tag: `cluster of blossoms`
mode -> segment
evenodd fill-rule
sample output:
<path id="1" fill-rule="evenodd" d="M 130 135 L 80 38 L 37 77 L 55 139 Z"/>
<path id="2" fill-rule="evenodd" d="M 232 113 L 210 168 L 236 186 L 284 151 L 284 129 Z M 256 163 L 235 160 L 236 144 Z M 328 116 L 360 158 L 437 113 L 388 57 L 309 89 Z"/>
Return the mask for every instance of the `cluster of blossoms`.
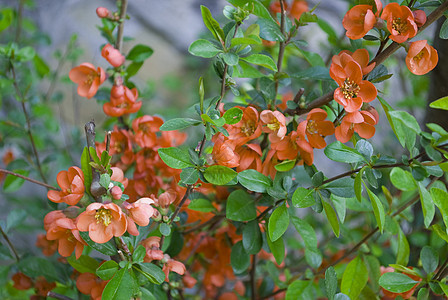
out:
<path id="1" fill-rule="evenodd" d="M 56 288 L 56 282 L 48 282 L 45 277 L 41 276 L 34 280 L 26 275 L 20 272 L 13 274 L 12 279 L 13 283 L 13 287 L 18 290 L 27 290 L 34 287 L 35 295 L 30 296 L 30 300 L 41 300 L 46 299 L 48 292 Z"/>
<path id="2" fill-rule="evenodd" d="M 387 24 L 388 38 L 397 43 L 404 43 L 415 36 L 418 32 L 418 28 L 424 25 L 426 21 L 426 15 L 424 11 L 420 10 L 412 10 L 407 6 L 396 3 L 390 3 L 383 9 L 383 5 L 380 0 L 375 0 L 375 6 L 364 4 L 355 6 L 346 13 L 342 23 L 345 29 L 347 30 L 346 35 L 351 39 L 359 39 L 365 36 L 369 31 L 375 27 L 383 30 L 383 23 L 385 20 Z M 406 64 L 409 70 L 416 75 L 423 75 L 434 69 L 438 61 L 437 51 L 424 40 L 412 42 L 409 45 L 402 45 L 407 49 Z"/>

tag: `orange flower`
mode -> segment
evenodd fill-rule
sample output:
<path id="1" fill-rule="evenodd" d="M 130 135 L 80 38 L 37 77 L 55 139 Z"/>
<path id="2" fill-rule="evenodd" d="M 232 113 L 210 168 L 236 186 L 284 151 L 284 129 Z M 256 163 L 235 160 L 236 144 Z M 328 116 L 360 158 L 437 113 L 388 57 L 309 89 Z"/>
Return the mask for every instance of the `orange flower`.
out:
<path id="1" fill-rule="evenodd" d="M 89 295 L 95 300 L 101 300 L 102 293 L 108 281 L 104 281 L 99 278 L 94 274 L 90 273 L 83 273 L 78 276 L 78 277 L 76 281 L 76 286 L 79 291 L 84 294 Z"/>
<path id="2" fill-rule="evenodd" d="M 238 147 L 235 152 L 239 155 L 240 159 L 240 163 L 237 167 L 237 172 L 241 172 L 248 169 L 254 169 L 261 173 L 262 168 L 262 164 L 261 160 L 262 152 L 260 145 L 256 144 L 249 144 Z"/>
<path id="3" fill-rule="evenodd" d="M 57 287 L 55 282 L 48 282 L 43 276 L 39 276 L 41 277 L 38 277 L 35 283 L 35 287 L 36 293 L 38 296 L 45 297 L 47 296 L 48 292 Z"/>
<path id="4" fill-rule="evenodd" d="M 348 61 L 353 60 L 360 65 L 360 66 L 362 70 L 362 74 L 365 75 L 369 73 L 374 68 L 376 63 L 371 63 L 369 66 L 369 54 L 367 50 L 365 49 L 357 49 L 354 53 L 350 52 L 351 51 L 345 50 L 341 51 L 338 55 L 334 55 L 332 58 L 332 63 L 336 64 L 340 66 L 346 65 Z"/>
<path id="5" fill-rule="evenodd" d="M 113 67 L 119 67 L 125 62 L 125 58 L 121 53 L 120 51 L 116 49 L 110 44 L 106 44 L 102 49 L 101 54 Z"/>
<path id="6" fill-rule="evenodd" d="M 232 142 L 228 141 L 224 141 L 224 136 L 220 136 L 215 139 L 215 143 L 212 152 L 213 161 L 217 164 L 231 168 L 239 166 L 240 157 L 235 151 L 235 146 Z"/>
<path id="7" fill-rule="evenodd" d="M 376 24 L 378 15 L 382 8 L 382 4 L 380 0 L 375 0 L 376 8 L 376 13 L 373 12 L 373 5 L 357 5 L 348 11 L 344 17 L 342 22 L 343 26 L 347 31 L 346 36 L 351 39 L 359 39 L 365 36 L 367 32 L 371 30 Z"/>
<path id="8" fill-rule="evenodd" d="M 341 60 L 341 65 L 334 63 L 331 64 L 330 69 L 330 76 L 339 84 L 339 88 L 336 89 L 334 93 L 334 98 L 338 103 L 342 105 L 347 112 L 354 112 L 359 110 L 364 102 L 369 102 L 375 99 L 377 95 L 377 91 L 374 85 L 370 82 L 366 80 L 362 80 L 362 70 L 360 65 L 353 60 Z"/>
<path id="9" fill-rule="evenodd" d="M 387 27 L 391 35 L 388 37 L 392 40 L 398 43 L 402 43 L 416 35 L 418 29 L 416 24 L 411 10 L 406 6 L 401 6 L 397 3 L 389 3 L 384 9 L 381 18 L 387 21 Z"/>
<path id="10" fill-rule="evenodd" d="M 51 241 L 47 239 L 45 234 L 40 234 L 37 236 L 37 240 L 35 245 L 39 248 L 42 248 L 42 253 L 46 256 L 52 256 L 57 250 L 58 246 L 56 242 L 55 241 Z"/>
<path id="11" fill-rule="evenodd" d="M 230 133 L 228 139 L 230 140 L 237 146 L 245 144 L 249 141 L 258 138 L 261 134 L 261 125 L 259 121 L 259 115 L 257 110 L 251 106 L 246 107 L 238 107 L 243 111 L 243 115 L 241 121 L 233 125 L 228 125 L 224 128 Z"/>
<path id="12" fill-rule="evenodd" d="M 377 120 L 373 114 L 367 111 L 358 111 L 351 113 L 347 113 L 342 120 L 341 125 L 336 128 L 335 133 L 336 139 L 341 142 L 345 143 L 349 141 L 356 131 L 362 138 L 368 139 L 372 137 L 375 133 L 375 129 L 374 125 L 377 125 Z"/>
<path id="13" fill-rule="evenodd" d="M 155 147 L 157 138 L 156 132 L 158 132 L 160 127 L 163 123 L 163 121 L 160 117 L 145 115 L 144 116 L 137 118 L 133 121 L 132 126 L 135 136 L 135 140 L 139 146 L 144 147 Z"/>
<path id="14" fill-rule="evenodd" d="M 116 167 L 111 167 L 112 173 L 111 177 L 111 181 L 114 181 L 122 183 L 125 189 L 127 187 L 128 183 L 129 180 L 125 177 L 123 172 L 120 168 Z"/>
<path id="15" fill-rule="evenodd" d="M 297 131 L 300 132 L 302 136 L 306 136 L 311 146 L 315 148 L 322 149 L 326 147 L 326 143 L 323 136 L 328 136 L 334 134 L 334 126 L 333 122 L 329 121 L 325 121 L 327 116 L 327 112 L 319 108 L 315 108 L 309 112 L 307 116 L 307 120 L 302 122 L 298 126 Z"/>
<path id="16" fill-rule="evenodd" d="M 110 240 L 114 236 L 121 236 L 125 233 L 127 226 L 127 220 L 126 216 L 122 211 L 120 207 L 113 203 L 104 204 L 100 203 L 92 203 L 87 207 L 85 211 L 78 216 L 76 225 L 79 231 L 88 231 L 90 239 L 97 243 L 105 243 Z"/>
<path id="17" fill-rule="evenodd" d="M 414 10 L 416 11 L 412 11 L 413 17 L 414 15 L 414 20 L 418 27 L 419 27 L 423 26 L 426 22 L 427 18 L 426 13 L 422 10 Z"/>
<path id="18" fill-rule="evenodd" d="M 82 63 L 81 65 L 72 69 L 69 73 L 69 77 L 74 83 L 78 84 L 77 92 L 81 97 L 85 97 L 89 99 L 93 97 L 96 93 L 100 85 L 105 81 L 106 77 L 104 70 L 100 66 L 96 69 L 92 64 L 88 63 Z"/>
<path id="19" fill-rule="evenodd" d="M 125 201 L 123 205 L 126 209 L 128 211 L 128 215 L 127 219 L 128 223 L 127 231 L 131 234 L 136 236 L 140 234 L 139 233 L 135 224 L 135 223 L 141 226 L 147 226 L 151 217 L 153 216 L 154 212 L 154 208 L 150 205 L 154 203 L 153 199 L 147 198 L 141 198 L 135 202 L 131 204 Z"/>
<path id="20" fill-rule="evenodd" d="M 409 48 L 408 53 L 406 57 L 406 64 L 409 70 L 414 74 L 418 75 L 422 75 L 427 73 L 434 69 L 438 62 L 438 53 L 433 47 L 428 44 L 426 40 L 419 40 L 421 41 L 412 42 Z"/>
<path id="21" fill-rule="evenodd" d="M 295 19 L 299 20 L 301 16 L 304 12 L 308 11 L 308 5 L 307 1 L 303 0 L 294 0 L 291 6 L 290 13 L 291 17 L 295 18 Z"/>
<path id="22" fill-rule="evenodd" d="M 262 128 L 263 132 L 269 133 L 269 140 L 271 143 L 275 143 L 283 139 L 287 131 L 285 123 L 286 122 L 285 117 L 282 113 L 278 111 L 265 110 L 260 113 L 260 118 L 263 124 Z"/>
<path id="23" fill-rule="evenodd" d="M 296 158 L 299 152 L 299 149 L 296 140 L 298 138 L 298 134 L 296 131 L 292 131 L 280 141 L 276 143 L 271 143 L 271 148 L 277 151 L 277 155 L 278 159 L 283 160 L 292 160 Z"/>
<path id="24" fill-rule="evenodd" d="M 30 289 L 33 285 L 31 278 L 20 272 L 17 273 L 12 276 L 13 283 L 14 281 L 13 287 L 18 290 L 26 290 Z"/>
<path id="25" fill-rule="evenodd" d="M 84 185 L 84 177 L 83 173 L 81 169 L 75 166 L 68 168 L 68 172 L 64 170 L 58 173 L 57 178 L 57 182 L 62 191 L 56 191 L 52 190 L 47 193 L 47 196 L 50 201 L 57 203 L 65 202 L 69 205 L 76 205 L 79 201 L 84 195 L 85 188 Z"/>
<path id="26" fill-rule="evenodd" d="M 277 171 L 274 166 L 277 165 L 279 161 L 279 159 L 277 156 L 277 151 L 272 149 L 270 150 L 269 150 L 263 162 L 262 167 L 262 172 L 265 176 L 269 176 L 273 179 L 274 179 Z"/>
<path id="27" fill-rule="evenodd" d="M 138 97 L 138 92 L 136 88 L 130 89 L 123 85 L 118 86 L 114 85 L 112 88 L 110 102 L 104 103 L 103 108 L 104 113 L 109 116 L 114 117 L 118 117 L 122 116 L 126 114 L 136 113 L 141 107 L 142 103 L 141 101 L 137 102 L 136 101 Z"/>
<path id="28" fill-rule="evenodd" d="M 400 296 L 404 299 L 410 299 L 412 295 L 413 295 L 416 288 L 422 280 L 422 278 L 418 277 L 418 276 L 405 273 L 402 273 L 409 277 L 413 280 L 418 281 L 409 291 L 401 293 L 394 293 L 382 288 L 381 289 L 383 293 L 386 298 L 384 299 L 395 299 L 399 296 Z M 380 269 L 381 275 L 391 272 L 395 272 L 394 268 L 390 267 L 385 267 L 381 266 Z M 409 267 L 409 269 L 413 269 L 413 267 Z"/>
<path id="29" fill-rule="evenodd" d="M 157 236 L 152 236 L 142 241 L 141 244 L 145 247 L 146 251 L 146 256 L 145 254 L 144 262 L 150 262 L 154 260 L 161 260 L 165 257 L 163 253 L 160 249 L 160 240 L 161 238 Z"/>
<path id="30" fill-rule="evenodd" d="M 63 217 L 56 220 L 47 230 L 47 234 L 46 236 L 48 240 L 58 240 L 58 251 L 61 256 L 65 257 L 69 257 L 75 249 L 76 258 L 80 257 L 83 251 L 85 243 L 79 234 L 79 232 L 75 226 L 75 222 L 71 219 Z"/>
<path id="31" fill-rule="evenodd" d="M 163 265 L 163 269 L 162 269 L 166 276 L 165 279 L 166 282 L 169 282 L 169 276 L 168 278 L 169 272 L 174 272 L 180 275 L 182 275 L 185 273 L 186 269 L 184 264 L 180 262 L 170 258 L 169 255 L 165 254 L 164 259 L 167 262 Z"/>

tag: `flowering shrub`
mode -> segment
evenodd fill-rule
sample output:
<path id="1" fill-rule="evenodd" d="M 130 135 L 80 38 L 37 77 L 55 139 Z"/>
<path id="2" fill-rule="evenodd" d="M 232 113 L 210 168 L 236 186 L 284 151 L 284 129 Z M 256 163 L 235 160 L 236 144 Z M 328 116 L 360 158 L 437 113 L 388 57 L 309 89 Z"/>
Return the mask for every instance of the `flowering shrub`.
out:
<path id="1" fill-rule="evenodd" d="M 52 119 L 48 104 L 52 90 L 44 97 L 42 107 L 29 93 L 21 80 L 32 60 L 36 78 L 48 76 L 50 69 L 31 46 L 22 46 L 20 39 L 21 21 L 10 8 L 1 10 L 0 31 L 17 26 L 16 41 L 0 47 L 0 53 L 6 65 L 0 87 L 15 91 L 5 95 L 20 104 L 24 118 L 23 125 L 9 118 L 1 125 L 22 128 L 32 147 L 25 168 L 11 151 L 5 153 L 0 174 L 5 174 L 3 190 L 10 203 L 25 180 L 47 188 L 47 204 L 35 215 L 46 233 L 37 236 L 36 245 L 45 257 L 30 250 L 17 251 L 15 232 L 27 214 L 19 210 L 10 212 L 0 227 L 2 236 L 8 247 L 2 245 L 0 253 L 7 259 L 0 270 L 5 277 L 1 283 L 5 288 L 0 294 L 5 299 L 33 298 L 80 299 L 252 299 L 387 299 L 396 297 L 425 299 L 447 293 L 448 213 L 446 179 L 448 168 L 448 131 L 435 123 L 426 124 L 430 131 L 423 131 L 413 114 L 393 108 L 389 102 L 395 95 L 380 83 L 391 77 L 385 64 L 401 46 L 408 52 L 404 63 L 414 75 L 425 75 L 438 65 L 438 52 L 424 40 L 409 41 L 447 12 L 448 2 L 414 1 L 383 3 L 379 0 L 361 1 L 349 9 L 341 22 L 351 43 L 339 39 L 331 25 L 318 17 L 320 7 L 310 8 L 305 0 L 286 1 L 230 0 L 223 12 L 227 22 L 221 25 L 206 6 L 199 7 L 209 36 L 192 42 L 188 50 L 191 55 L 211 60 L 216 77 L 198 77 L 197 100 L 189 117 L 163 118 L 154 114 L 137 86 L 130 80 L 154 51 L 149 46 L 138 44 L 125 54 L 123 50 L 123 31 L 127 18 L 127 0 L 120 0 L 116 8 L 97 7 L 96 14 L 103 24 L 98 29 L 106 40 L 100 54 L 109 67 L 105 70 L 88 62 L 76 63 L 76 54 L 71 58 L 74 65 L 68 76 L 80 97 L 97 99 L 107 117 L 104 140 L 92 120 L 85 124 L 86 145 L 65 169 L 57 164 L 58 175 L 51 174 L 48 165 L 58 157 L 58 148 L 43 161 L 39 152 L 47 144 L 35 139 L 42 134 L 31 124 L 29 109 L 38 117 L 38 112 L 49 111 L 43 116 Z M 304 26 L 320 27 L 330 38 L 331 53 L 326 62 L 298 39 Z M 387 121 L 402 148 L 401 161 L 382 152 L 386 148 L 369 141 Z M 331 162 L 345 164 L 346 172 L 330 176 L 331 171 L 322 166 Z M 448 110 L 448 97 L 431 102 L 431 107 Z M 200 132 L 200 138 L 187 137 L 187 133 Z M 211 81 L 219 82 L 219 90 L 213 90 Z M 441 36 L 447 36 L 445 24 Z"/>

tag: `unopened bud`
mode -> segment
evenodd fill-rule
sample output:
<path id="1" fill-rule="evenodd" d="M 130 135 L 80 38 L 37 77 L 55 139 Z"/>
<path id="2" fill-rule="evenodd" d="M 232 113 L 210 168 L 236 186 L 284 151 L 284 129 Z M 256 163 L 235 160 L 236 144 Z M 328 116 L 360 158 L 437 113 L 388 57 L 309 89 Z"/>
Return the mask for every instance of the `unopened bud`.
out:
<path id="1" fill-rule="evenodd" d="M 113 199 L 117 200 L 121 199 L 123 193 L 120 187 L 118 186 L 114 186 L 110 191 L 111 195 L 113 198 Z"/>
<path id="2" fill-rule="evenodd" d="M 170 219 L 169 217 L 165 215 L 164 217 L 163 215 L 163 222 L 168 223 Z"/>
<path id="3" fill-rule="evenodd" d="M 106 18 L 108 17 L 110 12 L 109 11 L 107 8 L 103 7 L 98 7 L 96 10 L 97 16 L 100 18 Z"/>

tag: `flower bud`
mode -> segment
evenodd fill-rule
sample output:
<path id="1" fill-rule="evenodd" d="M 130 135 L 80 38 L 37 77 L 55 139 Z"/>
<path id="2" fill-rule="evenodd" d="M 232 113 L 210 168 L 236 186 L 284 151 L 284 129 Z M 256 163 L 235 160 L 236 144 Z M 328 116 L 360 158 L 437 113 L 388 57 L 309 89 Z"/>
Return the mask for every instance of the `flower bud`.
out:
<path id="1" fill-rule="evenodd" d="M 414 20 L 418 27 L 419 27 L 423 26 L 426 22 L 427 17 L 424 11 L 422 10 L 415 10 L 417 11 L 413 11 L 412 13 L 414 17 Z"/>
<path id="2" fill-rule="evenodd" d="M 123 193 L 120 187 L 118 186 L 114 186 L 110 191 L 111 195 L 113 198 L 113 199 L 117 200 L 121 199 Z"/>
<path id="3" fill-rule="evenodd" d="M 96 10 L 97 16 L 100 18 L 106 18 L 108 17 L 110 12 L 109 11 L 107 8 L 103 7 L 98 7 Z"/>

